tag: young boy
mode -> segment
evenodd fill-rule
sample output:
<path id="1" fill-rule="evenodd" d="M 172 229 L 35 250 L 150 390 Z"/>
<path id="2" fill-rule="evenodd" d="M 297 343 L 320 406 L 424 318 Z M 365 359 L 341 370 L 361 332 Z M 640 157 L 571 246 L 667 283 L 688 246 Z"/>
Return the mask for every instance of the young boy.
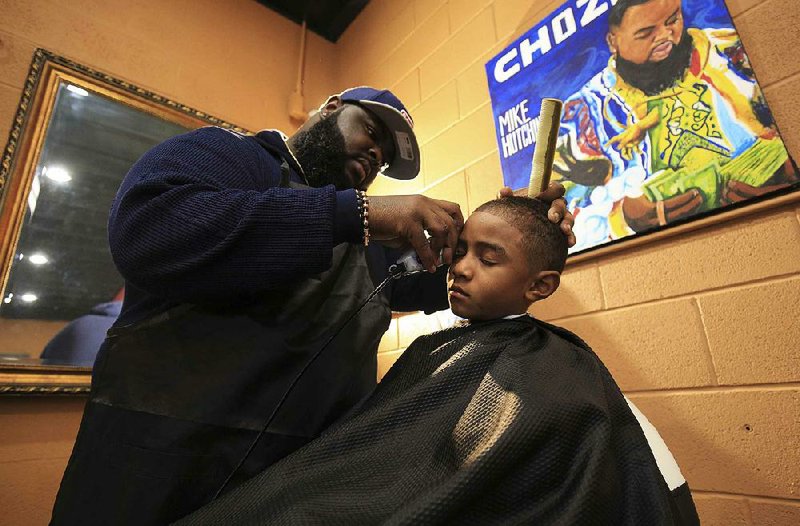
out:
<path id="1" fill-rule="evenodd" d="M 525 314 L 532 303 L 547 297 L 557 289 L 568 251 L 563 234 L 546 218 L 547 206 L 530 198 L 506 197 L 481 205 L 466 222 L 450 270 L 450 298 L 452 311 L 470 323 L 415 339 L 371 395 L 345 419 L 300 450 L 185 519 L 180 524 L 568 524 L 658 525 L 682 523 L 671 509 L 669 491 L 638 423 L 604 365 L 581 340 L 565 330 L 540 322 Z"/>

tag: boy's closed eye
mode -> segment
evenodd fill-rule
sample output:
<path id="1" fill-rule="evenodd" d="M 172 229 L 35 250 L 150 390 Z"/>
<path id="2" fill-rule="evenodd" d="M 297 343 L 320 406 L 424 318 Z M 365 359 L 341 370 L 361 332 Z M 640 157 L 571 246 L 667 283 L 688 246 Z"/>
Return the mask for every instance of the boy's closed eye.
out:
<path id="1" fill-rule="evenodd" d="M 487 266 L 491 266 L 496 265 L 500 263 L 500 259 L 494 251 L 490 250 L 487 250 L 482 252 L 479 256 L 479 261 L 483 264 Z"/>
<path id="2" fill-rule="evenodd" d="M 505 254 L 505 250 L 498 246 L 486 243 L 478 243 L 478 247 L 475 250 L 475 257 L 479 260 L 481 264 L 488 266 L 493 266 L 501 263 Z M 467 255 L 468 250 L 467 249 L 466 244 L 459 243 L 454 252 L 453 257 L 453 263 Z"/>

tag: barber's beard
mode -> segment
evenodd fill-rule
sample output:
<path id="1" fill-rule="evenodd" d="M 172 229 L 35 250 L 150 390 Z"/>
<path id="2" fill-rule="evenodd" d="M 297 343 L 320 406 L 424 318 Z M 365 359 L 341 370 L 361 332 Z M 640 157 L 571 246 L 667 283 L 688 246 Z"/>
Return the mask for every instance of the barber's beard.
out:
<path id="1" fill-rule="evenodd" d="M 315 187 L 320 187 L 332 184 L 339 190 L 351 189 L 352 184 L 345 174 L 345 164 L 347 157 L 345 147 L 345 139 L 337 124 L 339 112 L 335 112 L 322 119 L 307 130 L 298 133 L 295 137 L 293 143 L 293 150 L 310 186 Z"/>
<path id="2" fill-rule="evenodd" d="M 636 64 L 616 55 L 616 71 L 628 84 L 639 89 L 649 96 L 656 95 L 669 88 L 674 86 L 683 76 L 690 64 L 693 47 L 691 37 L 685 30 L 680 41 L 672 50 L 666 59 L 658 62 L 647 62 L 643 64 Z"/>

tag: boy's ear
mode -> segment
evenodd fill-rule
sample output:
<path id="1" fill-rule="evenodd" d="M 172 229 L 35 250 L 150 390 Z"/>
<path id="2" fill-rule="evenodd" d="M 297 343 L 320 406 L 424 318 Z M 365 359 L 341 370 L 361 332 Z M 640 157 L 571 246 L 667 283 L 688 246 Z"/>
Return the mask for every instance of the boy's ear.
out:
<path id="1" fill-rule="evenodd" d="M 542 271 L 537 274 L 532 282 L 530 287 L 526 293 L 526 298 L 531 302 L 542 300 L 548 297 L 557 290 L 560 284 L 560 273 L 557 271 L 547 270 L 549 271 Z"/>

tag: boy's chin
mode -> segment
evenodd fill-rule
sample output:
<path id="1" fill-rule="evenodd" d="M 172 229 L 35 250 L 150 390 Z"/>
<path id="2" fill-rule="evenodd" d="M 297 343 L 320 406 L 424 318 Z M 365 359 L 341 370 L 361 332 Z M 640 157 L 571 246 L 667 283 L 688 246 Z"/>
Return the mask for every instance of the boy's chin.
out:
<path id="1" fill-rule="evenodd" d="M 493 319 L 497 319 L 498 317 L 484 315 L 463 309 L 457 309 L 451 307 L 451 311 L 457 316 L 461 318 L 465 319 L 471 322 L 478 322 L 489 321 Z"/>
<path id="2" fill-rule="evenodd" d="M 450 308 L 452 313 L 461 318 L 466 319 L 472 322 L 476 322 L 489 321 L 506 317 L 514 314 L 518 309 L 509 308 L 506 315 L 500 312 L 478 312 L 474 309 L 470 309 L 458 302 L 450 301 Z"/>
<path id="3" fill-rule="evenodd" d="M 464 319 L 472 320 L 472 316 L 476 313 L 470 311 L 469 309 L 466 309 L 459 305 L 456 305 L 451 302 L 450 310 L 457 316 Z"/>

